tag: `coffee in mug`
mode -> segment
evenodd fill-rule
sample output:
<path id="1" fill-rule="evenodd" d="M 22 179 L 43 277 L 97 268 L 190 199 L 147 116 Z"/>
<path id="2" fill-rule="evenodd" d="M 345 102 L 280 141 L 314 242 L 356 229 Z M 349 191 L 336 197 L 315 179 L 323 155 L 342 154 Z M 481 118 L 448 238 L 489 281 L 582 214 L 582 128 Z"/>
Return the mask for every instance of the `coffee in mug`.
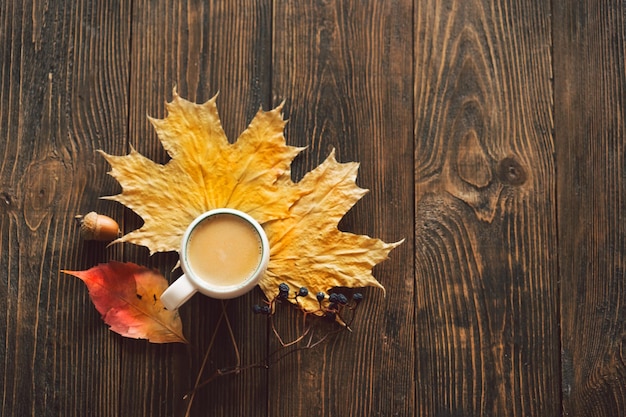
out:
<path id="1" fill-rule="evenodd" d="M 237 210 L 224 208 L 213 210 L 202 214 L 192 222 L 185 232 L 181 245 L 180 262 L 183 273 L 161 296 L 161 300 L 168 310 L 176 309 L 190 298 L 197 291 L 214 298 L 224 299 L 237 297 L 252 289 L 266 270 L 269 259 L 269 243 L 263 228 L 249 215 Z"/>
<path id="2" fill-rule="evenodd" d="M 222 213 L 208 217 L 197 225 L 191 233 L 186 246 L 186 253 L 187 263 L 195 275 L 211 285 L 223 287 L 237 285 L 252 275 L 260 265 L 263 253 L 263 245 L 261 237 L 252 224 L 238 216 L 226 213 Z"/>

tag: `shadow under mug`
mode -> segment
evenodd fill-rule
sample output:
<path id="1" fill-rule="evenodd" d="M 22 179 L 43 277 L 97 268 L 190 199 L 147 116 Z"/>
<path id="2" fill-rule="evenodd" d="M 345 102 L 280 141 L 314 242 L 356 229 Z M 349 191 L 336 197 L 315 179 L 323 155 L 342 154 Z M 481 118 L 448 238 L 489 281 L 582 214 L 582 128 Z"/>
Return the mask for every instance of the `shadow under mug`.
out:
<path id="1" fill-rule="evenodd" d="M 269 242 L 261 225 L 248 214 L 234 209 L 222 208 L 206 212 L 196 218 L 187 228 L 182 239 L 180 255 L 180 264 L 184 274 L 167 288 L 161 296 L 161 301 L 168 310 L 176 310 L 197 292 L 218 299 L 228 299 L 235 298 L 251 290 L 265 272 L 269 259 Z"/>

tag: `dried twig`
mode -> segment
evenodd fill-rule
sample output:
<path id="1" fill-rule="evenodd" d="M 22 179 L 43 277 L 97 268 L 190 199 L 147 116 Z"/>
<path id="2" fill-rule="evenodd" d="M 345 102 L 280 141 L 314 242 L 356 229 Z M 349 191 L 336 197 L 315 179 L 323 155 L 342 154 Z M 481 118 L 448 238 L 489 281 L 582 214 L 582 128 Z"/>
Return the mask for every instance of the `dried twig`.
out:
<path id="1" fill-rule="evenodd" d="M 274 323 L 274 313 L 276 305 L 281 299 L 274 299 L 267 302 L 265 307 L 255 306 L 254 311 L 267 315 L 272 332 L 277 339 L 281 346 L 269 354 L 263 361 L 243 366 L 241 364 L 241 356 L 231 323 L 226 312 L 227 302 L 222 301 L 222 311 L 206 351 L 193 388 L 184 398 L 189 400 L 185 417 L 189 417 L 192 405 L 197 391 L 219 377 L 231 374 L 237 374 L 245 370 L 259 368 L 268 369 L 288 356 L 300 351 L 312 349 L 325 341 L 330 337 L 346 330 L 351 331 L 350 326 L 354 320 L 357 307 L 362 299 L 362 295 L 358 293 L 353 296 L 353 302 L 349 304 L 343 295 L 339 298 L 339 302 L 332 302 L 326 307 L 322 306 L 322 299 L 318 298 L 320 302 L 320 310 L 313 312 L 304 312 L 300 328 L 300 336 L 289 342 L 284 341 Z M 234 351 L 236 359 L 234 366 L 217 368 L 207 379 L 201 380 L 204 372 L 218 332 L 222 322 L 226 323 L 227 329 Z M 316 319 L 325 318 L 340 324 L 335 330 L 326 333 L 316 339 L 315 329 L 319 324 L 310 322 L 309 317 L 314 315 Z M 351 314 L 348 321 L 341 314 L 348 310 Z"/>

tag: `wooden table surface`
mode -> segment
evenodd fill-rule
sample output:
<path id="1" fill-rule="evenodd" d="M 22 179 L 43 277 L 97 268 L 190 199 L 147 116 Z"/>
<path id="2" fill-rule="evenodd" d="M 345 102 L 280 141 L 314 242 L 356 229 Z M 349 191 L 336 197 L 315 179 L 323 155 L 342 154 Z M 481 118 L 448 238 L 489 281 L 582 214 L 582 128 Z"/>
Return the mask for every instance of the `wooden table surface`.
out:
<path id="1" fill-rule="evenodd" d="M 626 5 L 623 1 L 345 0 L 276 1 L 6 0 L 0 2 L 0 416 L 437 416 L 577 416 L 612 417 L 626 416 L 626 145 Z M 162 118 L 175 86 L 182 97 L 201 103 L 219 92 L 218 105 L 225 132 L 233 141 L 257 112 L 285 102 L 287 143 L 308 148 L 293 163 L 295 180 L 321 163 L 335 147 L 339 162 L 360 161 L 358 185 L 371 190 L 341 221 L 341 229 L 390 241 L 407 240 L 373 271 L 387 292 L 368 288 L 350 332 L 321 327 L 329 336 L 319 345 L 290 352 L 267 368 L 259 365 L 280 346 L 264 318 L 252 314 L 251 306 L 264 298 L 258 289 L 227 304 L 226 311 L 241 358 L 242 371 L 212 379 L 189 396 L 214 333 L 216 337 L 201 380 L 238 362 L 219 301 L 197 296 L 180 309 L 188 344 L 161 345 L 125 338 L 110 332 L 91 303 L 84 283 L 59 271 L 85 269 L 109 260 L 130 261 L 156 268 L 173 281 L 174 253 L 149 255 L 147 249 L 127 244 L 111 245 L 80 241 L 74 215 L 94 210 L 118 219 L 126 233 L 142 225 L 138 216 L 118 203 L 98 199 L 121 191 L 97 149 L 121 156 L 132 147 L 159 164 L 169 160 L 146 116 Z M 286 307 L 276 314 L 276 326 L 286 338 L 298 336 L 299 313 Z"/>

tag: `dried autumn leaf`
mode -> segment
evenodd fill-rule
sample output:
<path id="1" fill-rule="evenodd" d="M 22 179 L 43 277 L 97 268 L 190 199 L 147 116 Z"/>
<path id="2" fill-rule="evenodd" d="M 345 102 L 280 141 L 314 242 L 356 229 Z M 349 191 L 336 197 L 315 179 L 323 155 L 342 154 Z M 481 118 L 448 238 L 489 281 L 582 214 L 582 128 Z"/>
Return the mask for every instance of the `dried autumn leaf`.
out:
<path id="1" fill-rule="evenodd" d="M 384 289 L 371 273 L 372 268 L 378 263 L 386 259 L 390 250 L 399 245 L 402 241 L 390 244 L 370 237 L 343 232 L 336 227 L 346 212 L 368 191 L 357 186 L 355 182 L 358 168 L 358 163 L 337 163 L 333 152 L 323 163 L 304 177 L 297 185 L 303 196 L 292 207 L 289 218 L 269 222 L 264 225 L 270 244 L 270 261 L 266 275 L 258 284 L 270 300 L 278 294 L 278 285 L 283 281 L 294 289 L 305 287 L 309 290 L 309 297 L 298 297 L 298 303 L 305 311 L 316 311 L 320 306 L 315 296 L 318 292 L 326 292 L 334 287 L 358 287 L 373 286 Z"/>
<path id="2" fill-rule="evenodd" d="M 156 271 L 131 263 L 122 263 L 113 261 L 106 264 L 101 264 L 86 271 L 61 271 L 81 279 L 87 285 L 92 302 L 112 331 L 126 337 L 147 339 L 152 343 L 187 342 L 182 333 L 182 324 L 178 312 L 167 311 L 160 300 L 160 296 L 168 284 L 166 279 Z"/>
<path id="3" fill-rule="evenodd" d="M 103 154 L 112 167 L 111 175 L 123 186 L 123 193 L 108 198 L 119 202 L 130 208 L 143 218 L 145 225 L 115 241 L 128 242 L 148 247 L 151 252 L 178 251 L 184 231 L 194 218 L 208 210 L 225 207 L 237 209 L 251 215 L 260 223 L 289 216 L 289 208 L 299 197 L 297 189 L 276 180 L 289 173 L 291 162 L 301 149 L 285 145 L 283 133 L 285 123 L 280 114 L 280 107 L 268 112 L 259 111 L 249 126 L 234 145 L 229 143 L 221 126 L 214 98 L 201 105 L 191 103 L 174 94 L 174 100 L 167 104 L 168 115 L 167 119 L 150 119 L 164 147 L 172 159 L 164 165 L 155 163 L 133 150 L 127 156 L 114 156 Z"/>
<path id="4" fill-rule="evenodd" d="M 337 225 L 342 217 L 367 191 L 358 187 L 355 182 L 358 163 L 341 164 L 336 161 L 333 152 L 326 161 L 295 184 L 290 179 L 290 163 L 302 149 L 286 145 L 283 133 L 285 122 L 281 115 L 281 106 L 268 112 L 260 110 L 234 144 L 229 143 L 221 126 L 214 98 L 203 104 L 195 104 L 182 99 L 174 92 L 173 101 L 167 104 L 168 116 L 164 119 L 151 119 L 159 138 L 171 158 L 165 165 L 155 163 L 133 150 L 127 156 L 114 156 L 102 153 L 112 167 L 110 174 L 122 185 L 122 193 L 108 198 L 126 205 L 143 218 L 144 226 L 116 240 L 146 246 L 153 253 L 159 251 L 178 251 L 184 231 L 194 218 L 208 210 L 225 207 L 241 210 L 253 216 L 266 230 L 271 247 L 269 266 L 259 285 L 268 298 L 274 298 L 280 283 L 288 283 L 292 288 L 307 287 L 311 295 L 296 300 L 303 309 L 314 312 L 319 306 L 314 294 L 339 286 L 345 287 L 382 286 L 371 274 L 372 267 L 387 258 L 389 251 L 402 242 L 389 244 L 380 240 L 338 231 Z"/>

